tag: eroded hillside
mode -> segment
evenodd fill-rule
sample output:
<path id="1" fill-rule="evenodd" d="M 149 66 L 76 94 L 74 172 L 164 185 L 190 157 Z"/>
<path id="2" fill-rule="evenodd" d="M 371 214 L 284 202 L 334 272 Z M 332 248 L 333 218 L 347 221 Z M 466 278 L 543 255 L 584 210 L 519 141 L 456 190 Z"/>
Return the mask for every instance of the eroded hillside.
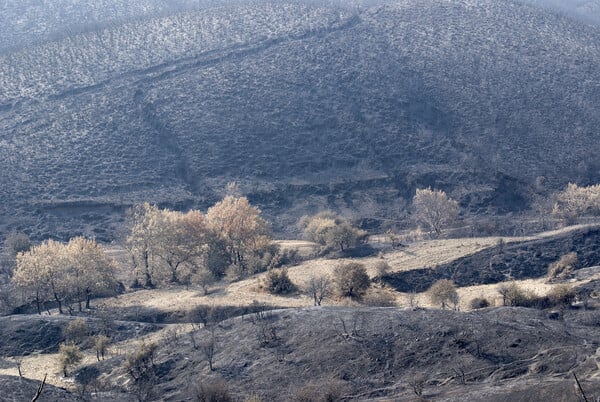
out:
<path id="1" fill-rule="evenodd" d="M 398 217 L 417 186 L 443 187 L 469 208 L 493 207 L 503 211 L 525 208 L 536 176 L 544 176 L 547 190 L 558 189 L 568 181 L 598 182 L 599 160 L 595 150 L 598 128 L 600 36 L 598 29 L 545 9 L 508 1 L 427 1 L 388 2 L 351 7 L 300 2 L 239 4 L 124 21 L 6 52 L 0 56 L 0 159 L 3 217 L 13 226 L 28 227 L 31 234 L 67 237 L 80 232 L 109 240 L 115 235 L 109 216 L 136 201 L 146 200 L 179 207 L 203 207 L 220 197 L 227 181 L 238 181 L 243 191 L 271 217 L 280 217 L 275 228 L 282 231 L 301 214 L 328 207 L 375 219 Z"/>

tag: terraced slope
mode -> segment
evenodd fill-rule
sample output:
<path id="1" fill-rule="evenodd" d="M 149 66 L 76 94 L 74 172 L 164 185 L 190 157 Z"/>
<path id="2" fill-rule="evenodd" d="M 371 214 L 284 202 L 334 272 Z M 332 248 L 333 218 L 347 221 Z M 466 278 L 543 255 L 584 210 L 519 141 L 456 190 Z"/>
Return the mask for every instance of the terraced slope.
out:
<path id="1" fill-rule="evenodd" d="M 0 54 L 0 214 L 12 225 L 19 225 L 40 236 L 49 233 L 65 237 L 82 231 L 111 239 L 109 214 L 119 215 L 132 201 L 147 200 L 179 207 L 206 206 L 221 196 L 224 185 L 233 180 L 272 217 L 278 217 L 279 231 L 303 213 L 325 207 L 354 211 L 360 216 L 392 218 L 417 186 L 441 186 L 473 209 L 490 206 L 509 211 L 525 207 L 531 184 L 537 176 L 546 176 L 548 189 L 557 189 L 568 181 L 599 182 L 600 162 L 597 151 L 600 97 L 600 30 L 551 11 L 507 0 L 357 2 L 362 7 L 319 6 L 311 2 L 267 3 L 259 2 L 212 7 L 160 17 L 145 16 Z"/>

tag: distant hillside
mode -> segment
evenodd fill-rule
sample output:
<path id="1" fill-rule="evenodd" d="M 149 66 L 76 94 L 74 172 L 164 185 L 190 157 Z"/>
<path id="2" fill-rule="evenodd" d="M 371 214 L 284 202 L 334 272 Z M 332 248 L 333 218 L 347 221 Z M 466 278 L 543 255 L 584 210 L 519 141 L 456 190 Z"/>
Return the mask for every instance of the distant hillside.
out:
<path id="1" fill-rule="evenodd" d="M 520 0 L 527 4 L 531 4 L 543 7 L 546 7 L 582 20 L 586 22 L 598 25 L 600 24 L 600 0 Z"/>
<path id="2" fill-rule="evenodd" d="M 510 1 L 473 0 L 469 1 L 409 0 L 320 6 L 314 2 L 242 3 L 171 14 L 169 10 L 184 10 L 186 2 L 173 2 L 173 8 L 125 8 L 122 19 L 57 3 L 69 25 L 81 20 L 87 29 L 72 28 L 73 35 L 54 35 L 52 27 L 28 37 L 25 29 L 1 25 L 16 36 L 8 41 L 24 46 L 0 54 L 0 211 L 6 225 L 22 227 L 41 237 L 50 232 L 61 237 L 81 232 L 111 239 L 111 213 L 119 217 L 126 206 L 143 199 L 179 207 L 205 207 L 221 195 L 226 182 L 237 180 L 244 191 L 272 217 L 280 217 L 278 231 L 302 214 L 327 207 L 377 219 L 394 217 L 417 186 L 441 186 L 472 210 L 491 206 L 506 211 L 524 208 L 535 177 L 545 176 L 549 191 L 570 182 L 600 182 L 600 157 L 597 152 L 600 99 L 600 30 L 549 10 Z"/>

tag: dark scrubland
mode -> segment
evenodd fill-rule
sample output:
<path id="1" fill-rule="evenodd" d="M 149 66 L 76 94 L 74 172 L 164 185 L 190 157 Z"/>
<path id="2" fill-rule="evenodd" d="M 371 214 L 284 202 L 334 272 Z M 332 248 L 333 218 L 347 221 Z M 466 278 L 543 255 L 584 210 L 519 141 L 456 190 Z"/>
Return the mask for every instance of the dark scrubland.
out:
<path id="1" fill-rule="evenodd" d="M 321 400 L 322 395 L 332 394 L 335 400 L 418 400 L 414 387 L 422 387 L 422 400 L 459 400 L 468 396 L 469 400 L 524 400 L 541 401 L 551 395 L 553 400 L 572 401 L 580 397 L 572 372 L 576 373 L 588 395 L 598 395 L 600 385 L 596 378 L 599 331 L 597 311 L 567 311 L 560 320 L 548 319 L 544 311 L 522 308 L 491 308 L 465 313 L 440 310 L 381 308 L 320 307 L 267 311 L 221 321 L 212 330 L 197 328 L 190 334 L 182 332 L 177 336 L 166 335 L 158 346 L 153 359 L 152 399 L 169 400 L 198 400 L 198 384 L 212 385 L 223 381 L 230 397 L 240 401 L 252 394 L 264 400 Z M 112 355 L 106 360 L 79 367 L 75 379 L 92 372 L 94 380 L 101 380 L 101 393 L 85 395 L 92 400 L 133 400 L 125 381 L 127 376 L 123 368 L 124 355 Z M 211 332 L 215 335 L 213 370 L 210 370 L 201 345 Z M 33 327 L 49 319 L 28 316 L 27 323 Z M 22 324 L 3 331 L 22 334 Z M 8 395 L 16 395 L 28 387 L 22 386 L 10 391 Z M 2 384 L 8 384 L 16 379 L 4 376 Z M 49 387 L 46 397 L 51 398 L 55 391 Z M 6 337 L 8 348 L 15 338 Z"/>
<path id="2" fill-rule="evenodd" d="M 550 238 L 495 246 L 474 254 L 459 258 L 449 263 L 433 267 L 425 267 L 421 269 L 399 272 L 383 277 L 383 281 L 398 291 L 405 292 L 421 292 L 430 288 L 432 284 L 441 278 L 450 279 L 458 286 L 465 286 L 495 283 L 506 281 L 545 277 L 548 273 L 548 266 L 565 254 L 576 252 L 579 260 L 576 268 L 591 267 L 600 265 L 600 255 L 598 245 L 600 241 L 600 229 L 586 229 Z"/>
<path id="3" fill-rule="evenodd" d="M 379 228 L 386 219 L 401 219 L 416 187 L 432 186 L 444 189 L 472 213 L 493 210 L 502 213 L 526 209 L 537 192 L 546 195 L 572 181 L 585 185 L 598 181 L 599 161 L 595 149 L 598 123 L 600 38 L 597 28 L 553 11 L 509 1 L 442 2 L 432 1 L 366 2 L 344 7 L 335 2 L 319 3 L 199 5 L 190 10 L 185 2 L 150 6 L 137 19 L 126 17 L 137 12 L 135 6 L 124 7 L 122 20 L 98 14 L 99 27 L 56 36 L 33 32 L 18 49 L 5 49 L 0 56 L 0 171 L 3 227 L 26 229 L 35 237 L 67 237 L 83 234 L 114 240 L 122 211 L 134 202 L 147 200 L 175 208 L 206 207 L 221 197 L 226 182 L 238 181 L 244 193 L 274 219 L 278 233 L 292 233 L 291 225 L 300 215 L 321 209 L 352 210 Z M 4 18 L 19 15 L 22 9 L 12 5 Z M 65 11 L 72 26 L 79 16 Z M 37 14 L 26 14 L 32 26 Z M 533 185 L 543 175 L 543 187 Z M 169 6 L 182 12 L 170 15 Z"/>

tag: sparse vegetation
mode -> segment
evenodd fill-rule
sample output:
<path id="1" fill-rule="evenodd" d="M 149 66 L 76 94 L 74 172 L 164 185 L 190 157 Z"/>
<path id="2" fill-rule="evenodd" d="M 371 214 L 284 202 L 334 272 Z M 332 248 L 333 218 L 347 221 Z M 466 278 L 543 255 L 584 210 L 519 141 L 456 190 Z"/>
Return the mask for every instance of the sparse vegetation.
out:
<path id="1" fill-rule="evenodd" d="M 576 19 L 595 10 L 589 1 L 563 0 L 578 11 L 567 17 L 546 8 L 559 0 L 491 1 L 314 1 L 142 0 L 133 5 L 111 0 L 73 6 L 73 0 L 7 2 L 0 17 L 0 235 L 0 314 L 0 354 L 0 386 L 7 400 L 89 400 L 306 401 L 448 399 L 523 400 L 574 400 L 600 396 L 598 361 L 600 272 L 600 185 L 582 186 L 566 182 L 598 183 L 599 90 L 600 34 L 596 18 Z M 493 307 L 500 294 L 504 307 Z"/>
<path id="2" fill-rule="evenodd" d="M 227 385 L 224 380 L 212 381 L 203 381 L 201 380 L 193 386 L 194 388 L 194 397 L 196 402 L 230 402 L 234 400 L 230 394 Z"/>
<path id="3" fill-rule="evenodd" d="M 578 263 L 578 258 L 577 253 L 573 252 L 561 256 L 559 260 L 549 265 L 548 270 L 548 281 L 552 281 L 563 280 L 567 278 L 572 275 Z"/>
<path id="4" fill-rule="evenodd" d="M 332 295 L 332 284 L 329 276 L 323 275 L 319 276 L 315 275 L 310 277 L 306 286 L 306 290 L 313 298 L 315 306 L 320 306 L 323 300 L 327 298 Z"/>
<path id="5" fill-rule="evenodd" d="M 63 374 L 66 378 L 68 375 L 68 369 L 73 366 L 77 365 L 82 360 L 83 356 L 80 349 L 78 345 L 60 344 L 59 355 L 60 367 Z"/>

